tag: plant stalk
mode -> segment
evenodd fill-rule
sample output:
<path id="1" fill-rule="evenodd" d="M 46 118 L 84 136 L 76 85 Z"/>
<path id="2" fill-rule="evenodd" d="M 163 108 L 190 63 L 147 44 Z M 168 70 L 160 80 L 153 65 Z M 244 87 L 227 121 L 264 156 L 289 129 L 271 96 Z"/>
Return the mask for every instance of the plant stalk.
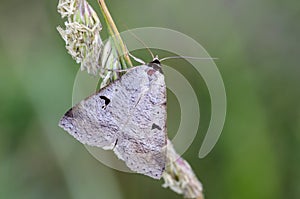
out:
<path id="1" fill-rule="evenodd" d="M 105 3 L 105 0 L 98 0 L 98 5 L 99 3 L 100 8 L 105 20 L 108 27 L 109 33 L 111 35 L 119 55 L 123 55 L 119 58 L 121 59 L 122 66 L 127 66 L 132 67 L 132 63 L 129 56 L 128 55 L 128 51 L 124 43 L 116 26 Z"/>

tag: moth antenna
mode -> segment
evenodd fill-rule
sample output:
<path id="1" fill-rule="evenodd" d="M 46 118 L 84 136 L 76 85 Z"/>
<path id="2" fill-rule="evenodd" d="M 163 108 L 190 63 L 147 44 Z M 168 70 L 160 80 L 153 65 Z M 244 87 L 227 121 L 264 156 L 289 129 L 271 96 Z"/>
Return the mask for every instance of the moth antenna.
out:
<path id="1" fill-rule="evenodd" d="M 203 60 L 215 60 L 219 58 L 200 57 L 196 57 L 186 56 L 169 56 L 171 57 L 167 57 L 160 59 L 161 62 L 166 60 L 173 59 L 188 59 Z"/>
<path id="2" fill-rule="evenodd" d="M 140 59 L 134 56 L 129 52 L 128 51 L 128 55 L 132 58 L 137 62 L 142 64 L 146 64 L 145 63 L 142 59 Z"/>
<path id="3" fill-rule="evenodd" d="M 147 50 L 150 54 L 153 60 L 155 58 L 153 53 L 152 52 L 142 40 L 135 34 L 130 30 L 128 28 L 129 33 L 133 35 L 131 36 L 134 36 Z"/>

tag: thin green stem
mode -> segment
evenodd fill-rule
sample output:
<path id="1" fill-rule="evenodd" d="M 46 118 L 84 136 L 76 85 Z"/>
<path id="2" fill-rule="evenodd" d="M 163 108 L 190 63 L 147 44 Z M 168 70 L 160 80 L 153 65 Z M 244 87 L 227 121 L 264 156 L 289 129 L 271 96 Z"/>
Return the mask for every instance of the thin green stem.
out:
<path id="1" fill-rule="evenodd" d="M 127 66 L 132 67 L 132 65 L 129 55 L 128 57 L 128 52 L 126 47 L 115 24 L 112 18 L 106 5 L 104 0 L 98 0 L 98 3 L 100 7 L 102 13 L 107 24 L 109 33 L 113 40 L 116 47 L 117 51 L 119 55 L 123 55 L 119 58 L 121 59 L 122 66 Z"/>

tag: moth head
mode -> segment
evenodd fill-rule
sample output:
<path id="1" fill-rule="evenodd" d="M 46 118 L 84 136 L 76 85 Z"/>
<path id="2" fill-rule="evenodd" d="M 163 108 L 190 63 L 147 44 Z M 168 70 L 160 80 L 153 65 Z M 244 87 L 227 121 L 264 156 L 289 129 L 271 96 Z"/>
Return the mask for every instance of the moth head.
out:
<path id="1" fill-rule="evenodd" d="M 163 72 L 161 68 L 161 63 L 158 57 L 159 56 L 155 56 L 152 61 L 147 65 L 151 67 L 156 71 L 159 71 L 162 75 L 163 73 Z"/>
<path id="2" fill-rule="evenodd" d="M 161 65 L 160 58 L 159 60 L 158 55 L 156 55 L 150 63 L 156 64 L 160 66 Z"/>

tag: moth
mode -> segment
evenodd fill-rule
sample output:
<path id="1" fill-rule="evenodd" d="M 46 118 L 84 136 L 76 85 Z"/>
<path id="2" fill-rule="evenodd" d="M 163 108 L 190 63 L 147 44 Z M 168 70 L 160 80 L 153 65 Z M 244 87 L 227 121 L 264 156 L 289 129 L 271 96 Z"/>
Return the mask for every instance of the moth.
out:
<path id="1" fill-rule="evenodd" d="M 165 147 L 167 143 L 166 128 L 166 121 L 167 117 L 166 106 L 166 86 L 159 59 L 155 58 L 152 62 L 131 68 L 117 80 L 83 100 L 66 112 L 59 122 L 59 126 L 65 130 L 80 142 L 91 146 L 100 147 L 106 150 L 113 150 L 119 159 L 123 160 L 132 171 L 146 175 L 156 179 L 160 179 L 165 168 L 166 160 Z"/>

